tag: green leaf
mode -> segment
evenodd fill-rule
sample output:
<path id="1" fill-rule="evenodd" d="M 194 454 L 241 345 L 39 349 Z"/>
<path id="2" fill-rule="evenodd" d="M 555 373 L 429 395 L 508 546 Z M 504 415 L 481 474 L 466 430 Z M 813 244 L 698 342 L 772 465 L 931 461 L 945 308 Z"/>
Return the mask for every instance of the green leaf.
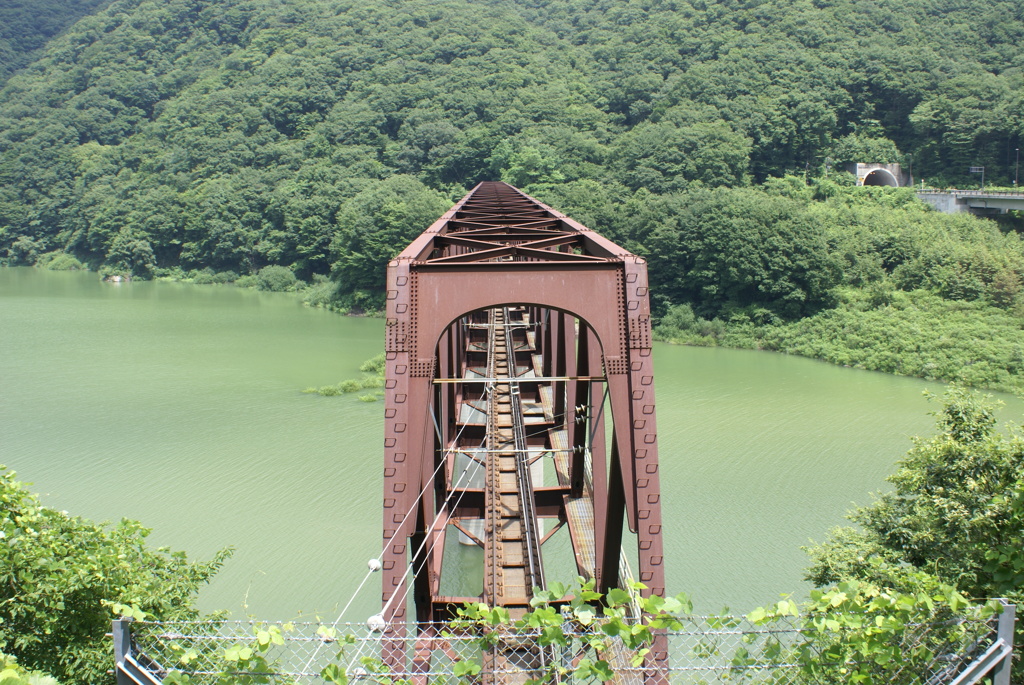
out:
<path id="1" fill-rule="evenodd" d="M 342 667 L 336 664 L 329 664 L 321 670 L 320 674 L 322 679 L 327 682 L 336 685 L 347 685 L 348 681 L 347 675 Z"/>
<path id="2" fill-rule="evenodd" d="M 592 672 L 600 681 L 612 681 L 615 679 L 615 675 L 607 661 L 599 660 L 593 664 Z"/>
<path id="3" fill-rule="evenodd" d="M 239 643 L 225 649 L 224 658 L 229 661 L 235 662 L 244 661 L 251 659 L 254 653 L 252 649 Z"/>
<path id="4" fill-rule="evenodd" d="M 594 620 L 596 615 L 592 608 L 588 606 L 582 606 L 574 609 L 573 614 L 578 621 L 585 626 L 589 626 Z"/>
<path id="5" fill-rule="evenodd" d="M 610 607 L 618 607 L 630 603 L 631 597 L 629 593 L 619 588 L 613 588 L 606 594 L 606 601 Z"/>
<path id="6" fill-rule="evenodd" d="M 593 661 L 590 659 L 585 657 L 580 659 L 573 674 L 576 679 L 584 681 L 592 677 L 594 670 Z"/>
<path id="7" fill-rule="evenodd" d="M 644 611 L 651 614 L 656 614 L 662 611 L 666 603 L 665 599 L 656 595 L 652 595 L 641 599 L 641 605 Z"/>
<path id="8" fill-rule="evenodd" d="M 482 669 L 482 665 L 472 660 L 462 660 L 454 663 L 453 666 L 453 673 L 456 677 L 475 676 L 480 673 Z"/>

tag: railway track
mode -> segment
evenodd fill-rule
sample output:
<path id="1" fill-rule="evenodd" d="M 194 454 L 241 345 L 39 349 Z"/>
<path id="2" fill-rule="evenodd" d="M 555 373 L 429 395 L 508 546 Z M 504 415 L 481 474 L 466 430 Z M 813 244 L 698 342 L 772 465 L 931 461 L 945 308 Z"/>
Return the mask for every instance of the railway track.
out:
<path id="1" fill-rule="evenodd" d="M 487 374 L 492 383 L 488 397 L 488 413 L 486 437 L 485 552 L 484 598 L 489 605 L 505 607 L 513 618 L 521 617 L 529 608 L 534 587 L 544 587 L 540 529 L 534 507 L 532 473 L 517 368 L 516 350 L 518 334 L 525 329 L 513 325 L 508 307 L 489 310 Z M 502 640 L 485 657 L 485 671 L 493 675 L 492 682 L 507 684 L 526 682 L 528 671 L 544 667 L 544 656 L 537 644 L 519 639 Z"/>

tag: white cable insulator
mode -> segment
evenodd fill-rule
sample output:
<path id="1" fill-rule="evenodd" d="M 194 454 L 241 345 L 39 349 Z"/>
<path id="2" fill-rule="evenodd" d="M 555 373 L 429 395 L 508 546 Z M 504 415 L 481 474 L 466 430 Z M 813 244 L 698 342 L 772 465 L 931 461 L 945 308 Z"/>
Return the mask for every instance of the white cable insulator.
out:
<path id="1" fill-rule="evenodd" d="M 367 627 L 374 632 L 381 632 L 386 628 L 387 624 L 383 616 L 379 614 L 370 617 L 367 621 Z"/>
<path id="2" fill-rule="evenodd" d="M 373 558 L 368 561 L 367 566 L 371 572 L 377 572 L 381 570 L 382 566 L 381 562 L 378 558 Z"/>

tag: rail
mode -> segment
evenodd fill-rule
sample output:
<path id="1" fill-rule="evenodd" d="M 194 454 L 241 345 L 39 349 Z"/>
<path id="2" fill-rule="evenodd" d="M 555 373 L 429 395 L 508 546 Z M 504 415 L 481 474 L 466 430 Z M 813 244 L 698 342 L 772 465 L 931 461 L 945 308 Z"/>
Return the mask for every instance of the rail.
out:
<path id="1" fill-rule="evenodd" d="M 488 481 L 488 494 L 495 498 L 497 478 L 496 454 L 497 414 L 497 366 L 498 362 L 496 348 L 498 326 L 493 325 L 493 311 L 489 316 L 487 355 L 487 377 L 495 380 L 487 385 L 487 416 L 488 428 L 486 436 L 486 470 Z M 499 564 L 497 546 L 494 541 L 501 524 L 499 507 L 492 502 L 487 508 L 487 544 L 484 551 L 488 558 L 484 568 L 489 570 L 489 585 L 485 584 L 485 596 L 489 596 L 491 601 L 495 603 L 498 589 Z"/>
<path id="2" fill-rule="evenodd" d="M 511 380 L 515 375 L 515 348 L 507 308 L 504 314 L 507 350 L 512 362 L 509 367 L 511 408 L 516 457 L 517 483 L 521 505 L 521 517 L 526 553 L 529 587 L 534 588 L 545 588 L 541 549 L 541 538 L 538 531 L 530 459 L 522 410 L 521 397 L 518 381 Z"/>

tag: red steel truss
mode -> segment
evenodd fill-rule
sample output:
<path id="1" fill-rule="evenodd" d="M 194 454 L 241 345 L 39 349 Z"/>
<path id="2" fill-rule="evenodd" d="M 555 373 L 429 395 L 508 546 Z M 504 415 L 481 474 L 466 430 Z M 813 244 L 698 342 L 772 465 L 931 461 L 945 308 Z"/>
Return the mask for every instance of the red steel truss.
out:
<path id="1" fill-rule="evenodd" d="M 543 585 L 543 571 L 520 559 L 519 547 L 537 555 L 544 540 L 504 532 L 543 519 L 553 528 L 567 526 L 579 575 L 595 579 L 601 590 L 621 586 L 623 523 L 636 537 L 639 580 L 648 587 L 642 594 L 664 594 L 659 475 L 646 261 L 505 183 L 485 182 L 474 189 L 418 237 L 387 267 L 384 502 L 383 615 L 392 636 L 403 630 L 409 606 L 420 624 L 446 620 L 464 601 L 483 601 L 516 609 L 528 606 L 530 586 Z M 483 596 L 445 596 L 441 584 L 446 535 L 453 528 L 486 550 Z M 545 457 L 557 476 L 557 483 L 502 488 L 504 462 L 530 464 Z M 470 484 L 459 478 L 467 459 L 487 464 L 487 483 Z M 525 578 L 525 594 L 508 579 Z M 610 423 L 611 439 L 605 444 L 606 422 Z M 664 661 L 657 644 L 653 661 Z M 527 569 L 517 577 L 516 563 Z"/>

